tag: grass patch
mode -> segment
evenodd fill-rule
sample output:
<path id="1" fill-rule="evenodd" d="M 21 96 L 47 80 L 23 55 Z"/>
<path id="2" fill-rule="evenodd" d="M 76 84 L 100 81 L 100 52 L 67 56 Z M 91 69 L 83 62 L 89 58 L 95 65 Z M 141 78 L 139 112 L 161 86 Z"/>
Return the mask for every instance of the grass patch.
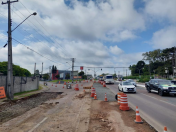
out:
<path id="1" fill-rule="evenodd" d="M 20 95 L 20 97 L 25 97 L 35 94 L 33 93 L 29 94 Z"/>
<path id="2" fill-rule="evenodd" d="M 16 93 L 15 92 L 14 96 L 17 96 L 28 93 L 38 91 L 44 88 L 40 85 L 39 84 L 39 88 L 35 90 L 27 91 Z"/>

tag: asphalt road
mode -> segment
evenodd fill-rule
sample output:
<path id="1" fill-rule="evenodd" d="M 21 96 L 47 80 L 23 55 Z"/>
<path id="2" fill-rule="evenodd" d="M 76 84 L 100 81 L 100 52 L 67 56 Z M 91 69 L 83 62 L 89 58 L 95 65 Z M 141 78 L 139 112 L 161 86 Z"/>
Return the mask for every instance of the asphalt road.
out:
<path id="1" fill-rule="evenodd" d="M 164 126 L 167 126 L 168 130 L 168 132 L 176 132 L 176 97 L 172 96 L 166 96 L 162 97 L 155 93 L 156 92 L 148 93 L 144 87 L 138 86 L 137 88 L 137 92 L 136 94 L 132 93 L 127 93 L 128 101 L 130 107 L 135 110 L 137 105 L 139 108 L 140 114 L 142 118 L 143 118 L 158 131 L 161 132 L 164 130 Z M 119 93 L 118 87 L 118 83 L 113 84 L 115 85 L 107 85 L 107 86 L 115 95 L 118 91 Z"/>

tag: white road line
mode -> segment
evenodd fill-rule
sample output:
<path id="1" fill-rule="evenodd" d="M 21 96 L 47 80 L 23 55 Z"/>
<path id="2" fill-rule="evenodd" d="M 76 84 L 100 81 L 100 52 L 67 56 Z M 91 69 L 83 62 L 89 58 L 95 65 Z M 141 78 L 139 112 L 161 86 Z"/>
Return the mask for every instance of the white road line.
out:
<path id="1" fill-rule="evenodd" d="M 173 104 L 162 100 L 156 98 L 142 93 L 139 93 L 149 97 L 157 100 L 171 105 L 176 107 L 176 105 Z"/>
<path id="2" fill-rule="evenodd" d="M 39 126 L 48 118 L 46 116 L 44 119 L 35 126 L 29 131 L 27 132 L 32 132 Z"/>
<path id="3" fill-rule="evenodd" d="M 137 84 L 137 86 L 145 87 L 145 85 Z"/>

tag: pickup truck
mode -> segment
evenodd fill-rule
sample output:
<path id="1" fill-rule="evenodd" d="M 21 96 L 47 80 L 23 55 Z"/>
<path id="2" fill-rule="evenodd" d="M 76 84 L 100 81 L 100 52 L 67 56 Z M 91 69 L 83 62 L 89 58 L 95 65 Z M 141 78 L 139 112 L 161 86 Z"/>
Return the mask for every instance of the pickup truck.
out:
<path id="1" fill-rule="evenodd" d="M 176 84 L 175 86 L 172 82 L 171 84 L 171 81 L 162 79 L 151 79 L 150 81 L 145 83 L 146 90 L 147 90 L 150 94 L 152 89 L 153 90 L 157 91 L 160 96 L 164 96 L 166 94 L 172 94 L 176 95 Z"/>

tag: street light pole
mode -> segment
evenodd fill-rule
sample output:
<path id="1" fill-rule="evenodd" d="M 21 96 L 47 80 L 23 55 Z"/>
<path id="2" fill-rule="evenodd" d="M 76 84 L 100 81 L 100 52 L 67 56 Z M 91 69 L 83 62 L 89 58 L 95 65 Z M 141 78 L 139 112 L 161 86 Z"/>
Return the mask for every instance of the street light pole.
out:
<path id="1" fill-rule="evenodd" d="M 10 4 L 16 2 L 18 2 L 18 0 L 16 1 L 12 1 L 8 0 L 6 3 L 2 2 L 2 6 L 4 4 L 8 4 L 8 62 L 7 77 L 7 81 L 6 88 L 7 98 L 11 100 L 15 99 L 14 98 L 14 94 L 13 96 L 14 91 L 13 84 L 13 66 L 12 62 L 13 64 L 12 59 L 12 42 L 11 27 L 12 23 L 11 14 L 11 8 Z"/>
<path id="2" fill-rule="evenodd" d="M 12 1 L 8 0 L 8 1 L 4 3 L 5 2 L 2 2 L 2 6 L 4 4 L 8 4 L 8 62 L 7 77 L 6 91 L 7 97 L 8 99 L 12 100 L 14 99 L 14 95 L 12 94 L 14 94 L 13 79 L 13 68 L 12 53 L 12 32 L 26 20 L 27 19 L 32 15 L 36 15 L 38 13 L 34 13 L 32 14 L 28 17 L 15 28 L 15 29 L 11 30 L 12 23 L 11 14 L 11 3 L 18 2 L 18 0 L 14 1 Z"/>

